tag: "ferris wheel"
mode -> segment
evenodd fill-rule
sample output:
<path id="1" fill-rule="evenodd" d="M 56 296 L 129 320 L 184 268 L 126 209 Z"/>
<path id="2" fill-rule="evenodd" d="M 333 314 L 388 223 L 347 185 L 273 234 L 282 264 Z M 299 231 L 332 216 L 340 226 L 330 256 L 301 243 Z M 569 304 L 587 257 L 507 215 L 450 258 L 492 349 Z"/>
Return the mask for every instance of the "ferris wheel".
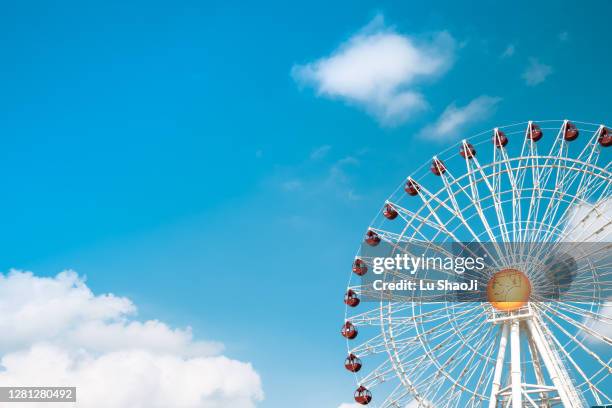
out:
<path id="1" fill-rule="evenodd" d="M 358 383 L 353 395 L 357 404 L 392 408 L 441 407 L 457 408 L 472 407 L 555 407 L 574 408 L 612 405 L 612 297 L 612 264 L 608 259 L 612 237 L 612 176 L 607 149 L 612 143 L 612 131 L 602 125 L 564 120 L 521 123 L 492 129 L 456 143 L 420 167 L 386 200 L 364 236 L 363 247 L 389 245 L 400 253 L 408 244 L 489 243 L 498 252 L 489 272 L 490 282 L 509 276 L 526 287 L 523 302 L 507 303 L 491 301 L 416 301 L 397 295 L 377 298 L 363 278 L 372 272 L 372 259 L 360 252 L 353 262 L 350 281 L 345 293 L 346 317 L 340 333 L 347 339 L 348 351 L 344 365 Z M 547 257 L 562 245 L 570 267 L 566 288 L 573 296 L 542 297 Z M 585 252 L 584 243 L 598 244 L 601 256 Z"/>

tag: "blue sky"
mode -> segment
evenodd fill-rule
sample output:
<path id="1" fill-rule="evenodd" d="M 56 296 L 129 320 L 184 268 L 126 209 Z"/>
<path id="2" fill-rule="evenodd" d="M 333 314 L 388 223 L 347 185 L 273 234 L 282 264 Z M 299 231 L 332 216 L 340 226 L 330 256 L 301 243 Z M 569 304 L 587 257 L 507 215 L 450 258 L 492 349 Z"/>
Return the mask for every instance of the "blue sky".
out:
<path id="1" fill-rule="evenodd" d="M 382 203 L 408 173 L 445 147 L 444 140 L 416 136 L 449 106 L 464 107 L 482 95 L 497 99 L 494 109 L 464 125 L 468 134 L 502 124 L 535 119 L 573 118 L 589 122 L 609 121 L 610 33 L 605 18 L 612 10 L 609 2 L 595 1 L 586 6 L 570 2 L 471 3 L 469 7 L 459 2 L 309 2 L 305 4 L 220 2 L 18 2 L 5 5 L 0 17 L 0 127 L 1 149 L 0 166 L 4 196 L 1 202 L 0 270 L 25 269 L 50 277 L 69 267 L 86 276 L 88 285 L 97 293 L 110 292 L 133 299 L 143 319 L 156 318 L 180 327 L 192 325 L 196 337 L 224 342 L 227 355 L 252 363 L 262 378 L 266 398 L 261 407 L 333 407 L 350 398 L 354 383 L 342 367 L 345 350 L 339 331 L 344 311 L 342 299 L 351 261 L 366 227 Z M 449 66 L 410 86 L 427 100 L 426 106 L 394 123 L 383 123 L 365 107 L 340 96 L 318 95 L 315 86 L 295 78 L 295 68 L 326 57 L 379 16 L 385 29 L 420 41 L 444 31 L 454 40 Z"/>

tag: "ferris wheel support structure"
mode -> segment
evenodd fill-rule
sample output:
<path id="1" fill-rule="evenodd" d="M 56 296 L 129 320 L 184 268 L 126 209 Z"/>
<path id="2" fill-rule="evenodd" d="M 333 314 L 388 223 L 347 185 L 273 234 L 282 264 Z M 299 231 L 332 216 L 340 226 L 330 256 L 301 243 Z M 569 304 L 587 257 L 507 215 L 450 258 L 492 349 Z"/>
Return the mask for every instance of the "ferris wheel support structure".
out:
<path id="1" fill-rule="evenodd" d="M 489 408 L 496 408 L 500 400 L 505 400 L 506 404 L 512 403 L 512 408 L 522 408 L 527 404 L 535 408 L 548 407 L 557 402 L 554 398 L 549 397 L 550 393 L 557 392 L 557 398 L 564 408 L 579 408 L 584 406 L 573 386 L 572 382 L 560 361 L 560 355 L 552 350 L 545 341 L 545 335 L 541 325 L 539 324 L 531 307 L 527 307 L 526 310 L 509 319 L 505 318 L 491 319 L 491 323 L 500 324 L 500 339 L 489 403 Z M 520 340 L 522 332 L 527 336 L 532 365 L 538 384 L 529 384 L 522 382 L 521 353 Z M 501 389 L 501 382 L 507 345 L 510 336 L 511 367 L 510 384 Z M 540 356 L 543 362 L 552 385 L 546 385 L 540 362 Z M 529 394 L 539 394 L 539 405 Z"/>

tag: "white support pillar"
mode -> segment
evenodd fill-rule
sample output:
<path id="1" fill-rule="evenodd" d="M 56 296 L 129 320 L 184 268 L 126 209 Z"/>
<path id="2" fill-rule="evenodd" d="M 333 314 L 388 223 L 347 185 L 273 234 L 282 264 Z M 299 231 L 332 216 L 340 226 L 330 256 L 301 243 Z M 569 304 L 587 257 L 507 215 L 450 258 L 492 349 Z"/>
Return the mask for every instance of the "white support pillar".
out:
<path id="1" fill-rule="evenodd" d="M 523 408 L 522 403 L 521 367 L 520 344 L 520 323 L 518 319 L 511 322 L 511 382 L 512 408 Z"/>
<path id="2" fill-rule="evenodd" d="M 507 323 L 502 324 L 500 341 L 499 346 L 496 362 L 489 404 L 489 408 L 496 408 L 497 404 L 497 395 L 499 391 L 501 384 L 501 379 L 505 357 L 509 328 Z"/>
<path id="3" fill-rule="evenodd" d="M 551 379 L 558 393 L 564 408 L 572 408 L 580 406 L 572 403 L 569 394 L 569 390 L 566 389 L 566 385 L 560 377 L 559 374 L 559 370 L 556 364 L 559 364 L 554 359 L 551 352 L 545 344 L 540 331 L 531 318 L 525 322 L 532 336 L 536 346 L 541 356 Z"/>

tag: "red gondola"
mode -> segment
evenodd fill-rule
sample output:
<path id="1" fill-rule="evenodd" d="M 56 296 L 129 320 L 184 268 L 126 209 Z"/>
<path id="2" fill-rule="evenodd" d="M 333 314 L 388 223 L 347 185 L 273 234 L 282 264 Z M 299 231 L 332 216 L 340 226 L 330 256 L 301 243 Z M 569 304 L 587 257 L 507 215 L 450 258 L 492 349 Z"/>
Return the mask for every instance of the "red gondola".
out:
<path id="1" fill-rule="evenodd" d="M 502 131 L 496 130 L 498 131 L 494 131 L 493 138 L 494 145 L 498 148 L 500 148 L 505 147 L 508 143 L 508 139 L 504 132 Z"/>
<path id="2" fill-rule="evenodd" d="M 360 300 L 357 295 L 353 290 L 349 289 L 345 294 L 344 299 L 344 303 L 351 307 L 355 307 L 359 305 L 360 301 Z"/>
<path id="3" fill-rule="evenodd" d="M 356 274 L 360 276 L 361 276 L 365 275 L 368 269 L 367 265 L 366 264 L 363 260 L 358 258 L 353 262 L 352 271 Z"/>
<path id="4" fill-rule="evenodd" d="M 351 340 L 357 337 L 358 331 L 350 321 L 347 321 L 343 326 L 341 332 L 342 336 L 350 340 Z"/>
<path id="5" fill-rule="evenodd" d="M 414 181 L 410 177 L 406 183 L 405 188 L 406 193 L 412 196 L 417 196 L 420 190 L 420 186 Z"/>
<path id="6" fill-rule="evenodd" d="M 380 242 L 381 240 L 377 233 L 371 230 L 368 230 L 367 235 L 366 233 L 365 241 L 368 245 L 373 246 L 377 246 Z"/>
<path id="7" fill-rule="evenodd" d="M 436 176 L 440 176 L 446 172 L 446 168 L 444 164 L 441 160 L 437 159 L 433 159 L 431 169 L 432 173 L 436 175 Z"/>
<path id="8" fill-rule="evenodd" d="M 469 143 L 465 143 L 467 144 L 462 144 L 462 149 L 461 147 L 459 154 L 464 158 L 471 159 L 476 156 L 476 151 L 473 145 Z"/>
<path id="9" fill-rule="evenodd" d="M 398 215 L 397 209 L 396 211 L 391 204 L 387 203 L 383 212 L 384 217 L 390 220 L 394 220 Z"/>
<path id="10" fill-rule="evenodd" d="M 366 405 L 370 403 L 372 399 L 372 395 L 370 391 L 366 388 L 364 386 L 360 386 L 355 392 L 354 394 L 354 398 L 356 402 L 362 405 Z"/>
<path id="11" fill-rule="evenodd" d="M 610 130 L 605 127 L 601 129 L 600 135 L 598 141 L 603 147 L 607 147 L 611 145 L 612 145 L 612 135 L 610 134 Z"/>
<path id="12" fill-rule="evenodd" d="M 564 139 L 567 141 L 572 141 L 577 139 L 579 135 L 579 131 L 577 127 L 573 124 L 571 122 L 567 122 L 564 134 Z"/>
<path id="13" fill-rule="evenodd" d="M 351 353 L 346 359 L 344 364 L 346 369 L 349 371 L 354 373 L 359 371 L 362 367 L 362 363 L 360 359 L 353 354 Z"/>
<path id="14" fill-rule="evenodd" d="M 542 137 L 543 133 L 541 129 L 537 124 L 533 123 L 531 123 L 527 131 L 527 138 L 535 142 L 539 141 Z"/>

